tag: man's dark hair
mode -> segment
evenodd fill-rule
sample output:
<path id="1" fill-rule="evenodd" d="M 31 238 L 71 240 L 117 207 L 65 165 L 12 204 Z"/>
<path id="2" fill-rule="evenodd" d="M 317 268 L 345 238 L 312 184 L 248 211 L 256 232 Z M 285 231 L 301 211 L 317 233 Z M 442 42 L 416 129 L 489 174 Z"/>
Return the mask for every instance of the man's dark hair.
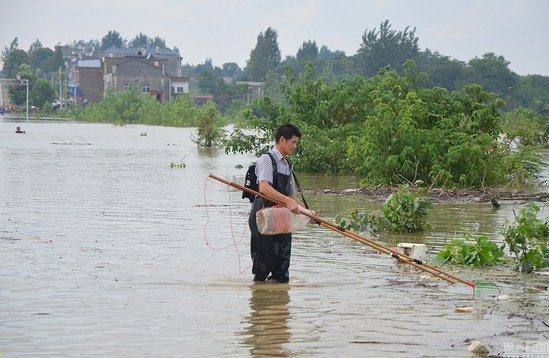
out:
<path id="1" fill-rule="evenodd" d="M 279 127 L 275 135 L 275 142 L 278 143 L 281 137 L 283 137 L 287 140 L 291 139 L 294 136 L 301 138 L 301 133 L 297 127 L 291 124 L 286 124 Z"/>

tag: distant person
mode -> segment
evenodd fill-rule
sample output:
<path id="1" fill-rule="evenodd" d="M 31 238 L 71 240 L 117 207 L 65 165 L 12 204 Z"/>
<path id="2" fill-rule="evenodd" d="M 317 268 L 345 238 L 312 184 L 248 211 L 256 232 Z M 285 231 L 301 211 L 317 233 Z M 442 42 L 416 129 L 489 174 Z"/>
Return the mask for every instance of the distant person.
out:
<path id="1" fill-rule="evenodd" d="M 18 127 L 16 127 L 16 129 L 15 133 L 22 134 L 23 134 L 26 132 L 22 130 L 21 129 L 18 125 Z"/>

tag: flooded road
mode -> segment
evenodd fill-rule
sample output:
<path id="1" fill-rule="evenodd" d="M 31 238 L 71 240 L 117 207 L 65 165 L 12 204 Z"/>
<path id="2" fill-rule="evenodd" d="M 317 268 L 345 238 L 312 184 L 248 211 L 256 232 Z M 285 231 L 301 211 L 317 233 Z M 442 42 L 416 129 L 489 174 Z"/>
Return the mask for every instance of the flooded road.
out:
<path id="1" fill-rule="evenodd" d="M 471 340 L 481 340 L 493 354 L 510 355 L 530 346 L 549 354 L 549 327 L 547 279 L 513 275 L 500 276 L 488 269 L 447 268 L 467 281 L 493 280 L 510 299 L 503 301 L 475 299 L 468 285 L 451 285 L 397 264 L 367 246 L 314 225 L 294 236 L 289 285 L 252 285 L 247 220 L 250 204 L 240 198 L 241 193 L 207 177 L 211 173 L 241 184 L 247 165 L 255 159 L 250 155 L 226 155 L 222 150 L 198 148 L 191 140 L 194 129 L 77 123 L 13 122 L 3 118 L 0 127 L 0 356 L 11 357 L 137 356 L 172 357 L 287 357 L 380 356 L 403 357 L 471 357 L 467 349 Z M 506 203 L 496 212 L 487 204 L 436 204 L 429 217 L 434 229 L 421 235 L 387 235 L 380 238 L 384 243 L 421 242 L 434 250 L 466 233 L 483 234 L 501 242 L 498 229 L 523 203 Z M 330 220 L 349 209 L 372 210 L 381 206 L 365 198 L 310 194 L 306 200 L 323 217 Z M 333 186 L 330 178 L 303 175 L 302 186 Z M 480 313 L 455 313 L 455 307 L 475 306 Z M 525 305 L 527 316 L 512 314 Z M 27 134 L 14 134 L 16 125 L 20 125 Z"/>

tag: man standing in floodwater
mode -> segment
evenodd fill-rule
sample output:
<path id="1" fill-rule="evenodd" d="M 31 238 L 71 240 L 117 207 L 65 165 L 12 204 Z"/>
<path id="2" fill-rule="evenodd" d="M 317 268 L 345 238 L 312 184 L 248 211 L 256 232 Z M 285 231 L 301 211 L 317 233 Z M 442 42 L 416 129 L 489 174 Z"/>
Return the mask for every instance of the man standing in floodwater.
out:
<path id="1" fill-rule="evenodd" d="M 299 203 L 295 195 L 296 191 L 296 184 L 293 176 L 291 164 L 286 156 L 293 154 L 301 137 L 301 133 L 297 127 L 291 124 L 286 124 L 279 127 L 275 135 L 275 145 L 268 154 L 264 154 L 256 161 L 256 174 L 260 193 L 285 204 L 290 211 L 299 214 Z M 262 235 L 257 228 L 256 214 L 261 208 L 274 206 L 274 203 L 260 197 L 256 197 L 252 205 L 249 220 L 249 225 L 251 233 L 251 255 L 253 263 L 252 271 L 255 282 L 285 283 L 289 282 L 289 271 L 291 251 L 291 233 L 272 235 Z"/>

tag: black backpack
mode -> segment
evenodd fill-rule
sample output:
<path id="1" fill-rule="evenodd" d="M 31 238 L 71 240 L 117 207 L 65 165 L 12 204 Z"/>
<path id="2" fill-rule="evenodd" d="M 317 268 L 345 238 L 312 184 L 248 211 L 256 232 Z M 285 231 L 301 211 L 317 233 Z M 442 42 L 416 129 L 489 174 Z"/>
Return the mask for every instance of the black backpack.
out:
<path id="1" fill-rule="evenodd" d="M 259 187 L 257 181 L 257 177 L 255 172 L 256 164 L 254 163 L 250 165 L 246 173 L 244 185 L 245 187 L 255 191 L 259 191 Z M 242 194 L 242 199 L 249 199 L 252 204 L 255 198 L 255 195 L 244 190 Z M 275 180 L 276 176 L 275 174 L 277 169 L 276 162 L 274 158 L 271 153 L 267 153 L 270 157 L 272 161 L 273 169 L 273 180 Z"/>

